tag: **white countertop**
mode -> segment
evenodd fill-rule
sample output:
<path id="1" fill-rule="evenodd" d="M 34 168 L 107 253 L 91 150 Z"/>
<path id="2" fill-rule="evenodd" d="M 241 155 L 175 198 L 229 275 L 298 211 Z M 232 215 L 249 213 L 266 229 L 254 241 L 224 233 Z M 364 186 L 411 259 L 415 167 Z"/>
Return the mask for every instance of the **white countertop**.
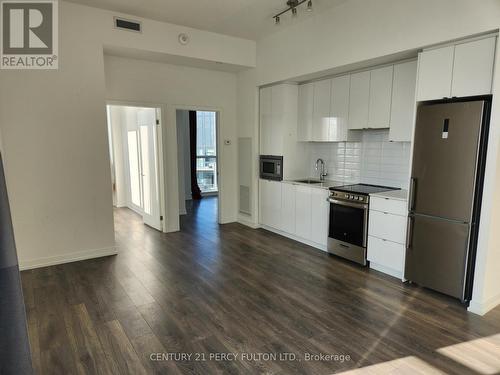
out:
<path id="1" fill-rule="evenodd" d="M 370 194 L 370 196 L 377 197 L 392 199 L 397 200 L 407 201 L 408 197 L 408 191 L 406 190 L 400 189 L 402 190 L 394 190 L 376 193 Z"/>
<path id="2" fill-rule="evenodd" d="M 281 181 L 284 183 L 288 183 L 298 185 L 302 185 L 311 187 L 316 188 L 324 189 L 328 189 L 332 187 L 342 186 L 346 184 L 345 182 L 336 181 L 330 180 L 324 180 L 320 182 L 322 183 L 317 183 L 311 184 L 298 182 L 294 180 L 285 180 Z M 312 180 L 319 180 L 316 178 L 303 178 L 303 180 L 309 179 Z"/>

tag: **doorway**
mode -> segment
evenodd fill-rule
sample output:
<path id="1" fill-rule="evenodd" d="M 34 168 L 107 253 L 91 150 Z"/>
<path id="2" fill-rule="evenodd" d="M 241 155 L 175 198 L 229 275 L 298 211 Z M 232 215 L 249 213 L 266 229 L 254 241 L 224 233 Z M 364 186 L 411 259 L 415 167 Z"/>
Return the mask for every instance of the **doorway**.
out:
<path id="1" fill-rule="evenodd" d="M 143 223 L 158 230 L 162 230 L 162 217 L 160 199 L 160 181 L 159 164 L 160 160 L 159 149 L 159 140 L 160 108 L 124 105 L 108 105 L 107 110 L 110 154 L 112 177 L 113 203 L 115 207 L 126 207 L 142 217 Z"/>
<path id="2" fill-rule="evenodd" d="M 220 190 L 219 177 L 220 173 L 218 160 L 219 148 L 218 128 L 219 116 L 218 111 L 177 109 L 176 115 L 178 154 L 179 188 L 179 215 L 193 215 L 195 211 L 201 213 L 207 218 L 215 218 L 215 223 L 219 223 L 219 196 Z M 194 209 L 200 205 L 207 208 L 200 211 Z M 181 223 L 186 221 L 181 219 Z"/>

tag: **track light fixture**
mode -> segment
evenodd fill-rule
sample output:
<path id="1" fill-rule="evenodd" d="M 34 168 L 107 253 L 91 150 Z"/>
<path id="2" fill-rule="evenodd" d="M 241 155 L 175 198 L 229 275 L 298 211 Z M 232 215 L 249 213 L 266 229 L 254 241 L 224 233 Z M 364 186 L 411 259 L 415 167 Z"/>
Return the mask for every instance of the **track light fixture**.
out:
<path id="1" fill-rule="evenodd" d="M 313 7 L 313 5 L 312 0 L 287 0 L 286 4 L 288 8 L 281 12 L 273 16 L 276 25 L 280 25 L 280 16 L 290 11 L 292 12 L 292 16 L 297 16 L 298 12 L 297 8 L 302 4 L 307 2 L 307 11 L 312 11 Z"/>

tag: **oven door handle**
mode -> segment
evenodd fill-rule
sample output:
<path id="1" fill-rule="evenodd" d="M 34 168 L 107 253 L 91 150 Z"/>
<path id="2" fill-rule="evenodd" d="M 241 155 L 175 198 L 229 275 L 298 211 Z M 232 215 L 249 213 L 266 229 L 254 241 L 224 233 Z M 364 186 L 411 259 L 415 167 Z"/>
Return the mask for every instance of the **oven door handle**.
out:
<path id="1" fill-rule="evenodd" d="M 368 209 L 368 205 L 366 204 L 362 204 L 351 202 L 333 199 L 331 198 L 327 198 L 327 200 L 329 203 L 341 205 L 355 208 Z"/>

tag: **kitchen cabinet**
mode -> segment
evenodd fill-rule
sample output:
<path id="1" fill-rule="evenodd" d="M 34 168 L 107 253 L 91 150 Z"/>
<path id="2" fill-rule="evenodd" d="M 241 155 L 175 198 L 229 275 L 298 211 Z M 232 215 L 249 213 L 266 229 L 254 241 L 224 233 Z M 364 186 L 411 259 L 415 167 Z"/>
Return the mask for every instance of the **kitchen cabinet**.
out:
<path id="1" fill-rule="evenodd" d="M 369 112 L 370 80 L 370 71 L 366 71 L 351 75 L 350 82 L 349 107 L 349 129 L 362 129 L 367 128 Z"/>
<path id="2" fill-rule="evenodd" d="M 390 122 L 392 96 L 393 80 L 393 65 L 375 69 L 370 71 L 369 102 L 368 122 L 367 127 L 370 128 L 389 128 Z"/>
<path id="3" fill-rule="evenodd" d="M 413 134 L 415 110 L 416 106 L 416 97 L 417 61 L 415 60 L 394 65 L 394 69 L 392 95 L 392 101 L 390 119 L 389 141 L 410 142 Z"/>
<path id="4" fill-rule="evenodd" d="M 336 77 L 332 79 L 331 101 L 330 106 L 330 132 L 328 135 L 328 140 L 333 141 L 343 141 L 352 140 L 348 130 L 349 104 L 350 82 L 350 75 L 346 75 L 344 76 Z"/>
<path id="5" fill-rule="evenodd" d="M 402 279 L 404 270 L 407 217 L 407 201 L 402 199 L 395 199 L 381 196 L 371 195 L 370 200 L 369 214 L 368 237 L 367 258 L 370 262 L 370 267 L 377 270 Z"/>
<path id="6" fill-rule="evenodd" d="M 443 47 L 424 51 L 419 54 L 419 66 L 418 89 L 417 99 L 420 101 L 439 99 L 450 96 L 451 90 L 452 73 L 454 56 L 454 46 Z"/>
<path id="7" fill-rule="evenodd" d="M 418 82 L 417 101 L 434 100 L 455 97 L 461 97 L 492 94 L 492 86 L 493 69 L 496 41 L 496 36 L 490 36 L 485 38 L 462 42 L 454 45 L 425 50 L 419 54 Z"/>
<path id="8" fill-rule="evenodd" d="M 313 118 L 312 127 L 312 141 L 329 141 L 330 125 L 331 83 L 331 79 L 319 81 L 315 82 L 314 83 Z"/>
<path id="9" fill-rule="evenodd" d="M 260 154 L 265 155 L 275 155 L 282 156 L 286 153 L 285 146 L 291 133 L 296 134 L 298 95 L 298 89 L 296 85 L 284 84 L 268 87 L 260 88 Z"/>
<path id="10" fill-rule="evenodd" d="M 297 139 L 299 141 L 311 141 L 312 137 L 313 117 L 313 109 L 314 83 L 307 83 L 299 86 L 298 91 L 298 116 Z"/>
<path id="11" fill-rule="evenodd" d="M 490 94 L 492 90 L 493 67 L 495 56 L 496 37 L 487 38 L 466 43 L 456 44 L 455 48 L 452 83 L 451 88 L 453 97 L 459 97 L 479 95 Z"/>
<path id="12" fill-rule="evenodd" d="M 310 240 L 323 246 L 327 246 L 329 218 L 329 212 L 330 206 L 327 200 L 330 190 L 314 188 L 310 188 L 311 192 L 311 231 Z"/>
<path id="13" fill-rule="evenodd" d="M 260 148 L 261 154 L 266 155 L 273 155 L 273 149 L 272 140 L 273 134 L 272 97 L 272 87 L 267 87 L 260 89 L 260 98 L 259 102 L 260 108 Z M 280 155 L 279 153 L 274 155 Z"/>
<path id="14" fill-rule="evenodd" d="M 342 142 L 350 140 L 354 141 L 356 137 L 348 132 L 349 102 L 350 80 L 350 75 L 345 75 L 331 79 L 323 80 L 299 86 L 298 125 L 297 133 L 299 141 L 330 142 Z"/>
<path id="15" fill-rule="evenodd" d="M 295 219 L 296 215 L 295 210 L 295 192 L 296 188 L 294 184 L 288 183 L 281 183 L 281 229 L 285 232 L 292 234 L 296 233 L 295 232 L 296 224 Z"/>
<path id="16" fill-rule="evenodd" d="M 275 229 L 280 229 L 282 216 L 281 217 L 282 199 L 282 187 L 280 182 L 260 179 L 259 181 L 260 215 L 260 223 Z"/>
<path id="17" fill-rule="evenodd" d="M 311 215 L 312 211 L 311 202 L 311 188 L 307 186 L 297 185 L 295 187 L 295 235 L 304 239 L 311 239 Z"/>

